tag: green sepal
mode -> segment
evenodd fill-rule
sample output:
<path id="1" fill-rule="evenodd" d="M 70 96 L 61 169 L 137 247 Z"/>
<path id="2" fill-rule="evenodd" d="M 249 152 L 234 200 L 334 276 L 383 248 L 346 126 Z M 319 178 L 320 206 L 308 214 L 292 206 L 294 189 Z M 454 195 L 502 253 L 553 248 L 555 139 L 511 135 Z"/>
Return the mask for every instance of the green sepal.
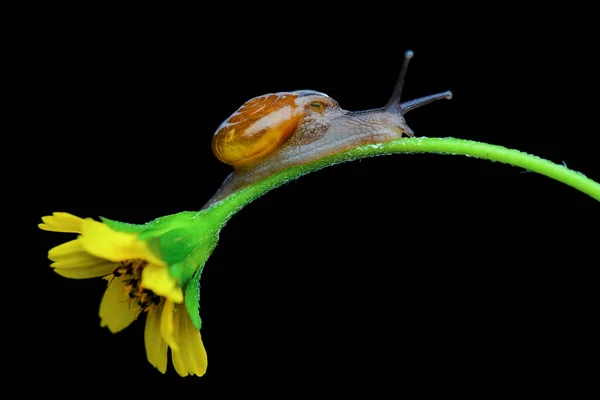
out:
<path id="1" fill-rule="evenodd" d="M 145 241 L 148 245 L 149 250 L 168 264 L 170 275 L 178 280 L 184 291 L 185 304 L 192 321 L 197 330 L 201 328 L 202 322 L 199 314 L 200 288 L 200 281 L 201 271 L 217 244 L 220 231 L 228 216 L 217 212 L 213 208 L 196 212 L 183 212 L 159 218 L 142 225 L 121 222 L 102 217 L 102 221 L 113 230 L 126 233 L 138 233 L 137 239 Z"/>
<path id="2" fill-rule="evenodd" d="M 138 235 L 137 239 L 140 240 L 147 241 L 151 239 L 156 238 L 160 236 L 165 232 L 160 230 L 149 229 L 142 232 Z"/>
<path id="3" fill-rule="evenodd" d="M 169 264 L 169 272 L 170 276 L 176 278 L 180 284 L 180 285 L 184 286 L 183 285 L 184 280 L 189 280 L 184 275 L 185 269 L 184 264 L 183 262 L 179 262 L 177 263 Z"/>
<path id="4" fill-rule="evenodd" d="M 177 214 L 160 218 L 146 225 L 146 230 L 138 234 L 138 239 L 147 241 L 150 245 L 150 249 L 169 265 L 170 275 L 178 280 L 181 286 L 185 288 L 198 268 L 206 262 L 217 244 L 219 232 L 223 222 L 210 217 L 209 213 L 204 212 L 198 213 L 184 212 Z"/>
<path id="5" fill-rule="evenodd" d="M 113 230 L 126 233 L 138 233 L 137 240 L 146 241 L 150 251 L 169 265 L 169 271 L 172 277 L 176 278 L 183 287 L 191 278 L 199 264 L 209 258 L 204 256 L 206 244 L 203 238 L 208 236 L 203 230 L 213 231 L 212 226 L 196 212 L 182 212 L 175 214 L 161 217 L 142 225 L 121 222 L 102 217 L 102 221 Z"/>
<path id="6" fill-rule="evenodd" d="M 155 219 L 143 225 L 149 230 L 156 231 L 166 231 L 183 226 L 187 226 L 194 222 L 196 217 L 198 213 L 196 212 L 184 211 L 186 212 L 182 212 L 161 217 Z"/>
<path id="7" fill-rule="evenodd" d="M 192 322 L 197 329 L 200 330 L 202 326 L 202 321 L 199 313 L 200 303 L 200 279 L 204 264 L 197 268 L 185 290 L 184 298 L 185 300 L 185 305 Z"/>
<path id="8" fill-rule="evenodd" d="M 155 256 L 160 259 L 162 259 L 162 253 L 161 249 L 160 242 L 157 238 L 151 238 L 147 240 L 146 239 L 146 243 L 150 252 Z"/>
<path id="9" fill-rule="evenodd" d="M 136 233 L 141 232 L 145 229 L 144 225 L 135 224 L 123 222 L 118 221 L 109 219 L 104 217 L 100 217 L 103 223 L 104 223 L 110 228 L 116 231 L 126 233 Z"/>
<path id="10" fill-rule="evenodd" d="M 158 236 L 165 232 L 178 227 L 189 225 L 194 222 L 198 214 L 197 212 L 192 212 L 186 211 L 157 218 L 144 224 L 135 224 L 118 221 L 103 217 L 99 217 L 107 226 L 116 231 L 127 233 L 140 233 L 140 240 L 145 240 L 145 238 Z"/>
<path id="11" fill-rule="evenodd" d="M 172 229 L 153 239 L 160 243 L 160 253 L 161 257 L 169 266 L 170 275 L 178 280 L 181 285 L 184 287 L 191 278 L 200 262 L 198 259 L 198 249 L 203 249 L 202 236 L 192 229 L 188 228 Z"/>
<path id="12" fill-rule="evenodd" d="M 194 232 L 188 229 L 180 228 L 182 229 L 173 229 L 165 232 L 157 238 L 160 243 L 161 252 L 163 260 L 170 265 L 181 261 L 184 259 L 193 251 L 197 244 L 197 235 L 194 235 Z"/>

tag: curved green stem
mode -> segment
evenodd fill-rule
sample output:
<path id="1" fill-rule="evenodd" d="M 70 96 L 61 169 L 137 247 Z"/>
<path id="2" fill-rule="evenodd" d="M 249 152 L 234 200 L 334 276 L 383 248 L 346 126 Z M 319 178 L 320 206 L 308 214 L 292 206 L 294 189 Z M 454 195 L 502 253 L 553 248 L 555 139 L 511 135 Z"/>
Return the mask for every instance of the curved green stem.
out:
<path id="1" fill-rule="evenodd" d="M 199 282 L 201 273 L 206 261 L 217 244 L 219 232 L 228 219 L 247 204 L 265 193 L 285 183 L 316 170 L 339 163 L 367 157 L 399 153 L 432 153 L 456 155 L 463 155 L 505 163 L 542 174 L 573 187 L 600 201 L 600 184 L 575 171 L 536 156 L 499 146 L 472 141 L 450 138 L 426 138 L 422 137 L 391 141 L 384 144 L 364 145 L 339 154 L 327 157 L 315 162 L 289 168 L 253 184 L 198 212 L 195 216 L 198 221 L 198 234 L 203 237 L 203 243 L 194 255 L 194 265 L 198 265 L 192 280 L 194 284 L 187 285 L 185 295 L 187 308 L 196 327 L 200 330 L 201 324 L 199 313 Z"/>
<path id="2" fill-rule="evenodd" d="M 224 222 L 244 206 L 265 193 L 285 183 L 316 170 L 339 163 L 373 156 L 400 153 L 431 153 L 455 155 L 463 155 L 500 162 L 523 168 L 544 175 L 573 187 L 600 201 L 600 184 L 575 171 L 571 170 L 566 167 L 524 152 L 495 145 L 472 141 L 452 138 L 432 138 L 420 137 L 392 141 L 382 144 L 360 146 L 345 152 L 327 157 L 312 163 L 292 167 L 249 186 L 233 194 L 210 207 L 211 214 Z"/>

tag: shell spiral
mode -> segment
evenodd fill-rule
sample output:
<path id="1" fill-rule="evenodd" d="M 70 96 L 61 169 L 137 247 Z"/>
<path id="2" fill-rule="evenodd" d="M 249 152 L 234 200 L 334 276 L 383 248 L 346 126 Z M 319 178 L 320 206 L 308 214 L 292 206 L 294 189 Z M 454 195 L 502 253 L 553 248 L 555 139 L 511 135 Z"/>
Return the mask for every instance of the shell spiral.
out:
<path id="1" fill-rule="evenodd" d="M 224 163 L 237 167 L 249 165 L 265 157 L 288 140 L 295 133 L 300 117 L 299 108 L 295 101 L 299 94 L 291 92 L 282 92 L 255 97 L 249 100 L 219 126 L 212 140 L 212 150 L 216 157 Z"/>

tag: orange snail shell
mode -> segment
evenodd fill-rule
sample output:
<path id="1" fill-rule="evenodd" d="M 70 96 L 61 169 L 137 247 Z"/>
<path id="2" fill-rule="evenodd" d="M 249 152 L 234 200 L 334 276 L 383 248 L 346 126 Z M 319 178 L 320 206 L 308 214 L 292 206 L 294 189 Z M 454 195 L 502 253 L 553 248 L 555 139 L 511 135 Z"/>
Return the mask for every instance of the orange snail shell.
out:
<path id="1" fill-rule="evenodd" d="M 219 126 L 212 140 L 212 151 L 220 161 L 235 167 L 245 166 L 263 158 L 275 149 L 287 141 L 294 133 L 298 125 L 300 117 L 300 110 L 295 101 L 297 97 L 302 95 L 303 91 L 296 92 L 284 92 L 265 95 L 248 100 L 233 114 Z"/>

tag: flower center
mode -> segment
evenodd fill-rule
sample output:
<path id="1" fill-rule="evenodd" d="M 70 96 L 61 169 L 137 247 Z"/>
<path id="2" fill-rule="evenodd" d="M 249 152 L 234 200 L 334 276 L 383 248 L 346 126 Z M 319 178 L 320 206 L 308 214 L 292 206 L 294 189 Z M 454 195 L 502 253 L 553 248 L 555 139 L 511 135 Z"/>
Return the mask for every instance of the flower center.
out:
<path id="1" fill-rule="evenodd" d="M 115 278 L 119 278 L 124 284 L 127 293 L 131 300 L 137 300 L 142 312 L 147 311 L 160 303 L 161 297 L 150 290 L 143 288 L 141 282 L 142 270 L 148 263 L 147 261 L 139 259 L 120 261 L 112 274 Z"/>

